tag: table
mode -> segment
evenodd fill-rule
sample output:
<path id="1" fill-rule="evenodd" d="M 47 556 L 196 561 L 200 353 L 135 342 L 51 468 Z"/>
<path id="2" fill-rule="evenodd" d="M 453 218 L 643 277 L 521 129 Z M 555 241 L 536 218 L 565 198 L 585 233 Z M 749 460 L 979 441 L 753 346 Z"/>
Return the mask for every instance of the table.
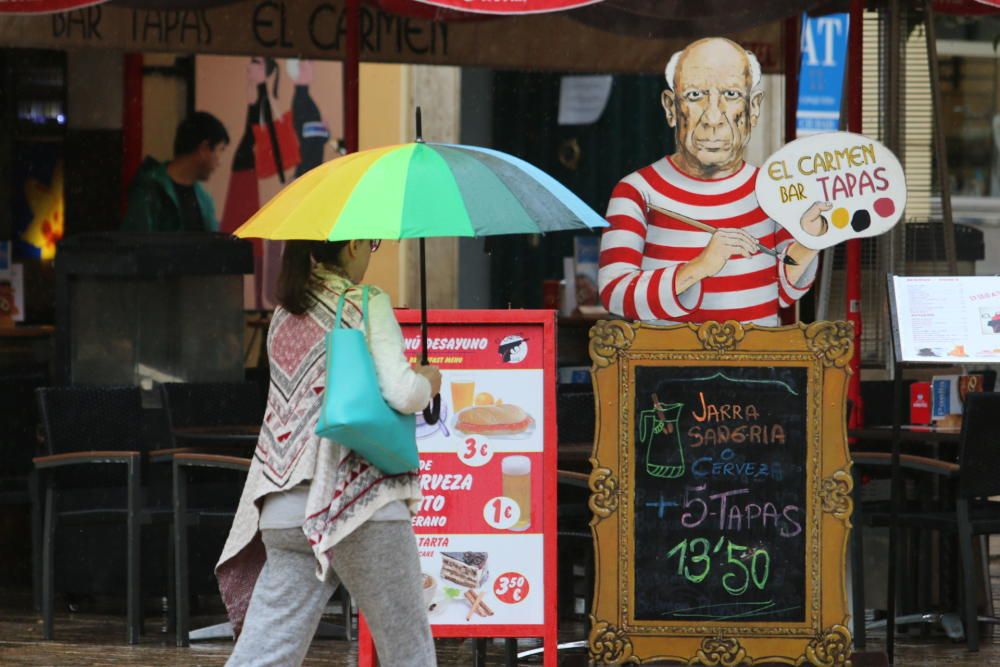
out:
<path id="1" fill-rule="evenodd" d="M 916 442 L 956 445 L 960 442 L 961 432 L 959 428 L 916 425 L 902 425 L 900 429 L 900 439 L 901 443 Z M 893 427 L 889 425 L 864 427 L 849 430 L 849 437 L 863 440 L 878 441 L 891 443 L 893 438 Z"/>
<path id="2" fill-rule="evenodd" d="M 583 443 L 559 443 L 557 446 L 558 469 L 577 470 L 584 470 L 589 473 L 591 467 L 589 461 L 593 451 L 593 442 L 585 442 Z"/>
<path id="3" fill-rule="evenodd" d="M 54 333 L 55 329 L 52 325 L 16 325 L 12 326 L 0 327 L 0 337 L 7 338 L 42 338 L 50 336 Z"/>
<path id="4" fill-rule="evenodd" d="M 261 428 L 260 424 L 248 425 L 223 425 L 174 428 L 172 432 L 178 442 L 182 441 L 186 443 L 210 446 L 244 444 L 256 444 Z"/>

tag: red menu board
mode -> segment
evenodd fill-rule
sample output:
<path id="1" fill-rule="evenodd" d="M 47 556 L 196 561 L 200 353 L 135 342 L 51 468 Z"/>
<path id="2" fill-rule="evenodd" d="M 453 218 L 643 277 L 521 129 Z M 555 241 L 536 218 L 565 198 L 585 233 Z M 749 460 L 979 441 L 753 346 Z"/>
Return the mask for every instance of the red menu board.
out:
<path id="1" fill-rule="evenodd" d="M 432 426 L 417 417 L 417 439 L 421 461 L 422 509 L 412 522 L 417 536 L 428 615 L 435 637 L 544 637 L 546 646 L 545 665 L 555 665 L 556 629 L 556 513 L 555 314 L 551 311 L 430 311 L 429 315 L 428 360 L 442 371 L 441 419 Z M 411 363 L 419 363 L 422 351 L 418 311 L 397 311 Z M 364 649 L 359 656 L 361 666 L 366 664 Z"/>

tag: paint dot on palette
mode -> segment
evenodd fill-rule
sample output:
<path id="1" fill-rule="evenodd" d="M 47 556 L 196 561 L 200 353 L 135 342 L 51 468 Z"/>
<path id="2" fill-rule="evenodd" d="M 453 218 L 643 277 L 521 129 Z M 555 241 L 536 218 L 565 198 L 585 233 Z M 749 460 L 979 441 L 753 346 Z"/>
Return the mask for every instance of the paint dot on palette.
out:
<path id="1" fill-rule="evenodd" d="M 883 218 L 891 217 L 895 211 L 895 206 L 893 200 L 887 197 L 883 197 L 874 202 L 873 207 L 876 213 Z"/>
<path id="2" fill-rule="evenodd" d="M 848 211 L 844 208 L 836 208 L 831 215 L 831 221 L 834 226 L 839 229 L 842 229 L 848 225 L 850 218 Z"/>
<path id="3" fill-rule="evenodd" d="M 871 223 L 871 216 L 868 210 L 864 209 L 860 209 L 854 213 L 851 222 L 851 226 L 854 231 L 859 233 L 864 231 L 870 227 Z"/>

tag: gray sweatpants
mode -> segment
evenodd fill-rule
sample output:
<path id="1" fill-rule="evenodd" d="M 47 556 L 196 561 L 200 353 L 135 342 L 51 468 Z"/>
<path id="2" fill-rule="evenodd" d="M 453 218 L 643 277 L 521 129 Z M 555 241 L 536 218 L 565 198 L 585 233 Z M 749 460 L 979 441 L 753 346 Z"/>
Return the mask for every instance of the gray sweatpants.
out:
<path id="1" fill-rule="evenodd" d="M 262 530 L 267 559 L 255 586 L 242 632 L 226 667 L 288 667 L 301 665 L 326 605 L 340 580 L 347 587 L 369 624 L 381 667 L 435 667 L 436 657 L 422 595 L 421 574 L 413 531 L 409 521 L 368 521 L 336 545 L 331 551 L 332 581 L 320 582 L 315 575 L 316 564 L 311 548 L 301 528 Z"/>

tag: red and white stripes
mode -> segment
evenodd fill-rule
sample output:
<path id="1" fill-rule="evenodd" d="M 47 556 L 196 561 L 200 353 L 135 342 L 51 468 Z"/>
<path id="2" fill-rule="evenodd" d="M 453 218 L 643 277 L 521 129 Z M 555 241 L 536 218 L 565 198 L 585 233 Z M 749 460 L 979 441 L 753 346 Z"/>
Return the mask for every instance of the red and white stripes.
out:
<path id="1" fill-rule="evenodd" d="M 602 235 L 599 280 L 602 303 L 612 313 L 630 319 L 666 323 L 734 320 L 771 326 L 778 325 L 778 308 L 790 305 L 811 287 L 817 262 L 812 262 L 796 286 L 788 280 L 783 265 L 767 254 L 731 258 L 718 275 L 707 278 L 678 295 L 674 281 L 679 267 L 698 256 L 708 243 L 711 235 L 648 208 L 649 204 L 699 220 L 718 228 L 741 228 L 765 245 L 782 253 L 793 240 L 790 234 L 766 216 L 758 204 L 753 190 L 758 169 L 747 164 L 730 177 L 716 180 L 695 179 L 680 172 L 667 157 L 624 178 L 614 189 L 606 216 L 611 225 Z"/>

